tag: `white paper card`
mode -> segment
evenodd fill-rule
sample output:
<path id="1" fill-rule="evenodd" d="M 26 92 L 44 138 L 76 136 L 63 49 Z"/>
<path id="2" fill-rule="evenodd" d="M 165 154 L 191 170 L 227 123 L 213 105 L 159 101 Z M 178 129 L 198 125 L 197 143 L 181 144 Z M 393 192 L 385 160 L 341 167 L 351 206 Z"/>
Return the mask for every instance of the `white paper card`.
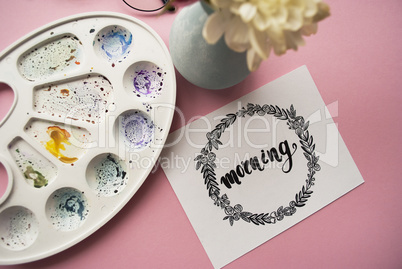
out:
<path id="1" fill-rule="evenodd" d="M 287 229 L 294 225 L 364 182 L 327 109 L 306 67 L 303 66 L 170 134 L 159 163 L 164 171 L 212 263 L 215 268 L 222 267 Z M 336 101 L 330 111 L 337 117 Z"/>

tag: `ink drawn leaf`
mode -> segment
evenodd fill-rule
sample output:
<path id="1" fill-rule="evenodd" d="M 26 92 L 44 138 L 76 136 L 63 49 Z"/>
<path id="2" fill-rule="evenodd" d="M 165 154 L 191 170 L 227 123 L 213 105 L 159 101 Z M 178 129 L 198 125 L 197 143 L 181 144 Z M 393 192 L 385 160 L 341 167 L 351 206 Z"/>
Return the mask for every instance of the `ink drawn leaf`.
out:
<path id="1" fill-rule="evenodd" d="M 250 220 L 255 224 L 258 225 L 260 224 L 256 219 L 257 214 L 254 214 L 250 216 Z"/>
<path id="2" fill-rule="evenodd" d="M 231 215 L 229 218 L 230 225 L 233 226 L 234 220 L 234 219 Z"/>
<path id="3" fill-rule="evenodd" d="M 257 220 L 260 224 L 265 225 L 265 223 L 263 219 L 264 215 L 264 213 L 262 213 L 258 215 L 256 219 L 257 219 Z"/>
<path id="4" fill-rule="evenodd" d="M 310 147 L 313 143 L 313 136 L 310 136 L 308 140 L 308 143 Z"/>
<path id="5" fill-rule="evenodd" d="M 249 212 L 240 212 L 240 217 L 245 221 L 249 223 L 250 221 L 249 217 L 253 214 Z"/>
<path id="6" fill-rule="evenodd" d="M 304 151 L 308 154 L 311 155 L 311 153 L 310 148 L 306 147 L 302 145 L 303 146 L 301 146 Z"/>
<path id="7" fill-rule="evenodd" d="M 299 140 L 302 145 L 306 147 L 309 147 L 310 145 L 309 146 L 308 142 L 301 140 Z"/>
<path id="8" fill-rule="evenodd" d="M 217 141 L 216 140 L 212 140 L 210 141 L 213 147 L 214 147 L 217 151 L 219 147 Z M 211 148 L 210 151 L 212 150 Z"/>

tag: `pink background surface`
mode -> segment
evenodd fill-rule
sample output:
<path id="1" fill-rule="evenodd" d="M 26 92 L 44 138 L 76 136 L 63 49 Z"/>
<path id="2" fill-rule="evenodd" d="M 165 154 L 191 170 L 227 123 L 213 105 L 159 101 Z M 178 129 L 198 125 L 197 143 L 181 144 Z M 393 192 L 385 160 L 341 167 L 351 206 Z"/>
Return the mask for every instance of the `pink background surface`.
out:
<path id="1" fill-rule="evenodd" d="M 401 85 L 402 55 L 401 51 L 402 33 L 402 2 L 398 0 L 354 0 L 326 0 L 331 7 L 331 17 L 320 23 L 318 35 L 306 38 L 306 46 L 280 57 L 273 56 L 243 82 L 231 88 L 219 91 L 211 91 L 194 87 L 177 73 L 177 106 L 183 111 L 186 124 L 194 116 L 204 115 L 273 80 L 303 65 L 307 65 L 326 104 L 338 102 L 338 111 L 334 118 L 341 134 L 364 179 L 364 184 L 305 220 L 230 264 L 226 268 L 244 268 L 253 266 L 259 268 L 402 268 L 402 230 L 400 226 L 402 214 L 398 204 L 402 196 L 401 164 L 402 144 L 400 140 L 402 129 L 399 125 L 399 105 L 402 100 Z M 213 268 L 169 183 L 161 168 L 151 174 L 140 189 L 124 208 L 108 223 L 82 242 L 54 256 L 25 265 L 9 266 L 4 268 L 112 268 L 130 267 L 143 268 Z M 114 11 L 134 16 L 148 24 L 160 35 L 167 45 L 171 25 L 177 13 L 151 17 L 131 10 L 120 0 L 49 0 L 0 1 L 0 50 L 4 49 L 16 40 L 43 25 L 66 16 L 92 11 Z M 4 116 L 4 107 L 13 99 L 0 91 L 0 113 Z M 177 130 L 182 124 L 176 117 L 171 130 Z M 0 182 L 5 181 L 3 170 Z"/>

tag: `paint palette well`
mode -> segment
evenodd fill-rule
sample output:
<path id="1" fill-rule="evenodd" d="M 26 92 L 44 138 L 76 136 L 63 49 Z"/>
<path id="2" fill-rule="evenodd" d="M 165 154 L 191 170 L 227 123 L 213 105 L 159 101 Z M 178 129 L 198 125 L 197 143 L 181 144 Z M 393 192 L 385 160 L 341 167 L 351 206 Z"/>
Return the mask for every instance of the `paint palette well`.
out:
<path id="1" fill-rule="evenodd" d="M 19 40 L 0 54 L 0 82 L 9 85 L 14 92 L 15 100 L 8 115 L 0 123 L 0 160 L 8 175 L 7 188 L 0 198 L 0 264 L 12 264 L 30 262 L 58 253 L 84 239 L 110 220 L 129 200 L 137 191 L 149 174 L 163 147 L 173 118 L 176 90 L 174 68 L 167 48 L 155 32 L 139 20 L 122 14 L 97 12 L 82 14 L 60 20 L 45 26 Z"/>

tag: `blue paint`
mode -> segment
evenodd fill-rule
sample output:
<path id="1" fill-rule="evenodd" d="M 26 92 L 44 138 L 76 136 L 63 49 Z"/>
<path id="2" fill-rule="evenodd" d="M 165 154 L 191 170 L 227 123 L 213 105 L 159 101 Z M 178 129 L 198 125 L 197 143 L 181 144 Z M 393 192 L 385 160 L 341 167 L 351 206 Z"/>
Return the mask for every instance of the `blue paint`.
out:
<path id="1" fill-rule="evenodd" d="M 65 204 L 60 206 L 66 210 L 66 211 L 74 214 L 75 213 L 79 215 L 80 216 L 80 220 L 82 220 L 85 218 L 83 214 L 85 207 L 84 202 L 78 197 L 74 195 L 73 195 L 66 199 Z"/>
<path id="2" fill-rule="evenodd" d="M 84 194 L 76 189 L 68 188 L 63 188 L 54 192 L 47 202 L 47 214 L 51 221 L 53 226 L 58 230 L 63 231 L 71 231 L 79 228 L 86 219 L 89 213 L 88 203 L 86 198 Z"/>
<path id="3" fill-rule="evenodd" d="M 124 29 L 119 29 L 116 28 L 107 33 L 102 35 L 98 40 L 101 46 L 100 47 L 102 50 L 110 60 L 119 60 L 125 56 L 130 52 L 130 47 L 132 43 L 132 34 L 128 30 Z"/>
<path id="4" fill-rule="evenodd" d="M 122 191 L 125 187 L 127 185 L 128 177 L 125 167 L 123 167 L 123 162 L 119 160 L 117 156 L 112 156 L 112 154 L 109 154 L 104 158 L 95 166 L 96 180 L 96 190 L 99 195 L 106 196 L 110 196 L 115 195 Z"/>

